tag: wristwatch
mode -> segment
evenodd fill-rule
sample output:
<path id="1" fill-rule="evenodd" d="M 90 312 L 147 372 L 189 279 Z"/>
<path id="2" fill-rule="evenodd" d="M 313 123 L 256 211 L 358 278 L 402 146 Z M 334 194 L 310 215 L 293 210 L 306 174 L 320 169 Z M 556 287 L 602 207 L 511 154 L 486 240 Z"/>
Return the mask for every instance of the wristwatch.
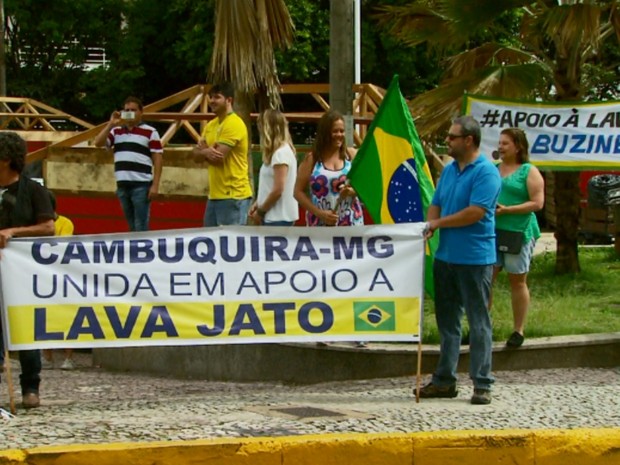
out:
<path id="1" fill-rule="evenodd" d="M 257 213 L 259 216 L 264 218 L 267 212 L 267 211 L 264 210 L 259 207 L 258 209 L 257 207 Z"/>

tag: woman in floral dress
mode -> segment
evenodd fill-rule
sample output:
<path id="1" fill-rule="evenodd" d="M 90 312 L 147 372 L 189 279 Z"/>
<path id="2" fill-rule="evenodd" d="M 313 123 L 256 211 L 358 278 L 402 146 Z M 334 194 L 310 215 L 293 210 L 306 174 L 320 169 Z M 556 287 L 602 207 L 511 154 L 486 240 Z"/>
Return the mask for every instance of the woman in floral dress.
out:
<path id="1" fill-rule="evenodd" d="M 295 188 L 295 197 L 300 205 L 306 210 L 306 226 L 341 226 L 364 225 L 364 220 L 362 206 L 353 188 L 347 184 L 347 175 L 351 167 L 351 162 L 355 156 L 356 150 L 346 147 L 344 119 L 339 112 L 330 110 L 321 117 L 318 124 L 317 133 L 312 152 L 308 153 L 299 168 Z M 368 347 L 365 342 L 359 341 L 354 344 L 360 348 Z M 317 345 L 327 345 L 325 342 Z"/>
<path id="2" fill-rule="evenodd" d="M 364 221 L 361 203 L 352 187 L 346 183 L 348 173 L 356 151 L 346 147 L 344 119 L 339 112 L 331 110 L 323 115 L 319 121 L 315 140 L 312 151 L 308 153 L 299 167 L 295 189 L 295 197 L 299 203 L 306 211 L 306 225 L 311 226 L 340 226 L 363 225 Z"/>

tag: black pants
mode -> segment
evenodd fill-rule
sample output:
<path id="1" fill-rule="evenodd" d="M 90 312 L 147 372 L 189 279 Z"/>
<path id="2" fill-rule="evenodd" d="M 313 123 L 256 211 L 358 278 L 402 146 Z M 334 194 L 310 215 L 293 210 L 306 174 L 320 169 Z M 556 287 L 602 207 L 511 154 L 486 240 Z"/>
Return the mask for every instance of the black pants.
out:
<path id="1" fill-rule="evenodd" d="M 33 392 L 38 394 L 39 390 L 41 366 L 41 355 L 40 350 L 27 350 L 19 351 L 19 358 L 21 367 L 20 382 L 22 393 L 22 395 Z M 1 322 L 0 323 L 0 350 L 2 354 L 2 358 L 4 358 L 5 347 Z M 10 360 L 4 360 L 5 363 L 10 363 Z"/>

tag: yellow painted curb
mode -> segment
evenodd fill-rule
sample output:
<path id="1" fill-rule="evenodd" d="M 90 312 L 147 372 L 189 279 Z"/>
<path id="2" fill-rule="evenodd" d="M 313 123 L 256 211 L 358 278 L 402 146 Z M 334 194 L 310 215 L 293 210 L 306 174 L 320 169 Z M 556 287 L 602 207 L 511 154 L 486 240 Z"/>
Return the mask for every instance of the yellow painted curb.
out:
<path id="1" fill-rule="evenodd" d="M 424 433 L 382 434 L 333 434 L 270 438 L 225 439 L 139 443 L 124 443 L 42 447 L 30 449 L 0 451 L 0 465 L 81 465 L 86 464 L 109 465 L 147 465 L 160 464 L 191 465 L 201 464 L 218 465 L 339 465 L 352 463 L 358 465 L 409 465 L 413 464 L 434 465 L 477 465 L 482 463 L 521 465 L 616 465 L 620 464 L 620 428 L 604 429 L 550 430 L 447 431 Z"/>

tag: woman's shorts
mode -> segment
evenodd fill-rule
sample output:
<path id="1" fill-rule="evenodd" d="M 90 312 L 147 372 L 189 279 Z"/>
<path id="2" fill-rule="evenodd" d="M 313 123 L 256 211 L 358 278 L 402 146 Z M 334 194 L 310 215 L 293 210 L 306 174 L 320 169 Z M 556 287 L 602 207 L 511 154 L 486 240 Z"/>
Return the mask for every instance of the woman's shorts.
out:
<path id="1" fill-rule="evenodd" d="M 536 238 L 532 238 L 528 243 L 524 243 L 519 254 L 511 254 L 497 251 L 497 261 L 495 266 L 501 267 L 507 272 L 513 274 L 521 274 L 528 273 L 536 242 Z"/>

